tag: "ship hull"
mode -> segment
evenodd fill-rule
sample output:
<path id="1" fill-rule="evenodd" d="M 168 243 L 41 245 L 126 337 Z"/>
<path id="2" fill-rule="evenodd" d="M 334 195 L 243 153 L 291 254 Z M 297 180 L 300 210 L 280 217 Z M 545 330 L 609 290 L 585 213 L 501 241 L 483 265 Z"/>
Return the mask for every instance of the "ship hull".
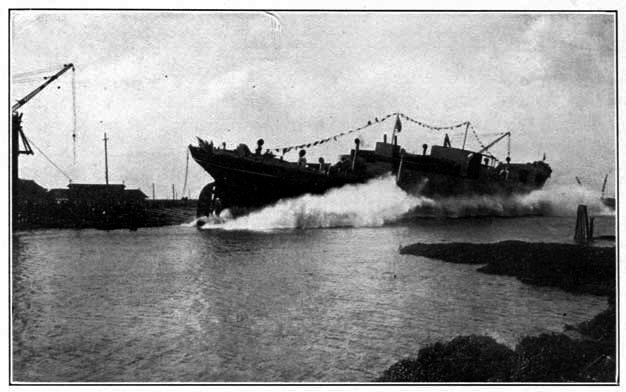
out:
<path id="1" fill-rule="evenodd" d="M 542 187 L 551 171 L 546 163 L 494 165 L 482 164 L 482 155 L 462 150 L 433 148 L 435 152 L 444 156 L 438 157 L 401 153 L 399 146 L 378 142 L 376 150 L 368 151 L 353 150 L 334 166 L 306 165 L 283 161 L 272 156 L 247 153 L 247 149 L 237 150 L 218 150 L 202 141 L 200 147 L 190 146 L 190 152 L 195 161 L 209 173 L 216 182 L 204 189 L 200 199 L 202 210 L 197 212 L 199 216 L 229 208 L 233 211 L 246 211 L 272 204 L 280 200 L 307 194 L 322 194 L 331 189 L 350 184 L 362 183 L 388 173 L 396 176 L 398 186 L 410 194 L 432 197 L 487 195 L 500 195 L 523 194 Z M 464 156 L 474 154 L 473 162 L 465 164 L 450 160 L 446 154 Z"/>

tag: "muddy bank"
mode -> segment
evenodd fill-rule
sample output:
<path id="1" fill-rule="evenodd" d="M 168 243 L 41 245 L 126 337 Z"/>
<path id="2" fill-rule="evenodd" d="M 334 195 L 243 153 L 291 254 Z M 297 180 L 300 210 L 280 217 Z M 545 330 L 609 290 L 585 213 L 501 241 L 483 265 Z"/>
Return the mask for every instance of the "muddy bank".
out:
<path id="1" fill-rule="evenodd" d="M 557 287 L 570 292 L 599 295 L 614 295 L 615 285 L 615 268 L 616 256 L 615 247 L 596 247 L 555 243 L 532 243 L 520 241 L 502 241 L 504 242 L 479 244 L 473 243 L 414 244 L 401 248 L 400 253 L 426 257 L 454 263 L 473 264 L 485 264 L 478 271 L 485 273 L 514 276 L 526 283 L 542 286 Z"/>
<path id="2" fill-rule="evenodd" d="M 564 325 L 564 332 L 523 337 L 513 350 L 487 336 L 459 336 L 447 342 L 439 342 L 419 349 L 415 357 L 403 359 L 390 366 L 376 381 L 385 382 L 565 382 L 615 382 L 616 372 L 615 247 L 593 247 L 565 244 L 543 243 L 530 243 L 519 241 L 506 241 L 489 244 L 458 243 L 440 244 L 413 244 L 400 249 L 401 254 L 409 254 L 456 263 L 481 264 L 479 272 L 513 276 L 525 282 L 542 286 L 556 287 L 572 292 L 607 296 L 609 308 L 591 319 L 576 326 Z"/>
<path id="3" fill-rule="evenodd" d="M 554 383 L 573 382 L 605 382 L 614 383 L 616 379 L 616 329 L 615 306 L 610 306 L 608 310 L 601 313 L 589 321 L 574 327 L 566 327 L 567 333 L 542 334 L 538 336 L 523 337 L 513 350 L 487 336 L 460 336 L 444 343 L 439 342 L 425 347 L 419 350 L 416 357 L 401 360 L 391 366 L 375 381 L 382 382 L 493 382 L 497 383 L 546 382 Z"/>

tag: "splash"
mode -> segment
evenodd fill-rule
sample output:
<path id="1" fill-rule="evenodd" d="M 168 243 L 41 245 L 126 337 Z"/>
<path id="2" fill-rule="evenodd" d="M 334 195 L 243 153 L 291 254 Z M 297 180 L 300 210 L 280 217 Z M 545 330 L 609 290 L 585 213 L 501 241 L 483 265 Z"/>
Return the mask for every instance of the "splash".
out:
<path id="1" fill-rule="evenodd" d="M 614 215 L 615 211 L 604 205 L 601 200 L 601 192 L 578 185 L 549 185 L 542 189 L 532 192 L 527 195 L 516 196 L 515 201 L 521 205 L 540 210 L 544 215 L 559 216 L 575 216 L 578 205 L 582 204 L 587 205 L 589 213 L 593 215 Z"/>
<path id="2" fill-rule="evenodd" d="M 509 217 L 531 215 L 556 216 L 575 216 L 578 204 L 586 204 L 591 215 L 607 215 L 613 212 L 602 204 L 599 193 L 580 186 L 550 186 L 525 195 L 503 196 L 496 195 L 474 196 L 461 196 L 433 199 L 424 196 L 408 194 L 397 186 L 393 176 L 388 175 L 370 181 L 366 184 L 350 185 L 328 191 L 323 195 L 304 195 L 297 198 L 282 200 L 273 205 L 234 219 L 227 209 L 218 216 L 202 217 L 187 225 L 196 225 L 204 229 L 265 231 L 281 229 L 343 227 L 374 227 L 417 217 L 451 217 L 456 218 L 482 216 L 505 216 Z"/>
<path id="3" fill-rule="evenodd" d="M 479 216 L 498 216 L 509 217 L 533 215 L 550 216 L 575 216 L 578 205 L 583 204 L 587 205 L 589 213 L 593 215 L 610 215 L 615 213 L 601 202 L 600 193 L 581 186 L 548 185 L 547 187 L 522 195 L 514 195 L 510 196 L 496 195 L 458 196 L 439 198 L 432 208 L 419 208 L 412 214 L 416 216 L 472 217 Z"/>
<path id="4" fill-rule="evenodd" d="M 206 224 L 201 228 L 206 229 L 220 228 L 226 230 L 264 230 L 302 228 L 347 227 L 381 226 L 395 221 L 420 205 L 425 205 L 435 203 L 430 199 L 423 197 L 410 195 L 397 187 L 393 176 L 389 175 L 369 181 L 365 184 L 349 185 L 337 189 L 333 189 L 322 195 L 312 195 L 308 194 L 297 198 L 282 200 L 274 205 L 238 218 L 225 221 L 222 225 Z"/>

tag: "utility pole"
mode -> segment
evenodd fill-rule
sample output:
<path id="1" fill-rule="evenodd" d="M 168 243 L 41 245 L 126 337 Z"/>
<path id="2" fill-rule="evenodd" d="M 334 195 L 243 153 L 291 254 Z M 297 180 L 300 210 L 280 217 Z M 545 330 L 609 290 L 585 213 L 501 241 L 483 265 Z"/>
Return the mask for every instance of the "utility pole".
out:
<path id="1" fill-rule="evenodd" d="M 172 184 L 172 200 L 175 200 L 175 191 L 174 184 Z"/>
<path id="2" fill-rule="evenodd" d="M 155 183 L 152 183 L 152 198 L 154 202 L 155 199 Z"/>
<path id="3" fill-rule="evenodd" d="M 106 132 L 104 134 L 104 138 L 105 158 L 105 181 L 107 186 L 109 184 L 108 167 L 108 148 L 107 143 L 108 145 L 108 140 Z"/>

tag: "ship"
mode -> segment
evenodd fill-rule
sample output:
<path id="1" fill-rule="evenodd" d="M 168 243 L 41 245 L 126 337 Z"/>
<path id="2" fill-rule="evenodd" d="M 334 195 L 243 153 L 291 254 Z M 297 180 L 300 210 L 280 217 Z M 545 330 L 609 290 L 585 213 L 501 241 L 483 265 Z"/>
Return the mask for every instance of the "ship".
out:
<path id="1" fill-rule="evenodd" d="M 492 142 L 477 151 L 466 150 L 464 145 L 460 148 L 452 147 L 447 133 L 442 145 L 422 146 L 422 154 L 407 152 L 398 142 L 398 134 L 402 127 L 400 118 L 411 118 L 401 113 L 394 113 L 385 117 L 395 116 L 396 120 L 391 138 L 383 134 L 383 140 L 376 142 L 374 150 L 360 149 L 360 139 L 356 138 L 349 154 L 341 155 L 335 164 L 326 163 L 321 157 L 317 163 L 306 163 L 306 146 L 317 145 L 320 141 L 297 146 L 299 150 L 299 160 L 294 162 L 285 160 L 283 154 L 294 147 L 273 150 L 284 153 L 279 157 L 270 150 L 263 151 L 264 139 L 259 139 L 254 153 L 246 144 L 239 144 L 235 149 L 227 149 L 225 143 L 219 146 L 198 137 L 198 145 L 188 145 L 191 156 L 214 180 L 203 188 L 199 196 L 197 216 L 208 216 L 228 209 L 236 216 L 275 203 L 280 200 L 296 197 L 306 194 L 322 194 L 333 188 L 338 188 L 348 184 L 360 184 L 390 173 L 395 176 L 397 185 L 408 193 L 434 198 L 461 195 L 500 195 L 525 194 L 542 187 L 551 175 L 551 169 L 545 160 L 525 163 L 512 163 L 510 157 L 510 132 L 504 132 Z M 509 149 L 504 163 L 488 152 L 491 147 L 508 136 Z M 470 122 L 463 122 L 466 127 L 466 137 Z M 445 129 L 454 127 L 439 127 Z M 327 138 L 320 142 L 331 140 Z"/>

